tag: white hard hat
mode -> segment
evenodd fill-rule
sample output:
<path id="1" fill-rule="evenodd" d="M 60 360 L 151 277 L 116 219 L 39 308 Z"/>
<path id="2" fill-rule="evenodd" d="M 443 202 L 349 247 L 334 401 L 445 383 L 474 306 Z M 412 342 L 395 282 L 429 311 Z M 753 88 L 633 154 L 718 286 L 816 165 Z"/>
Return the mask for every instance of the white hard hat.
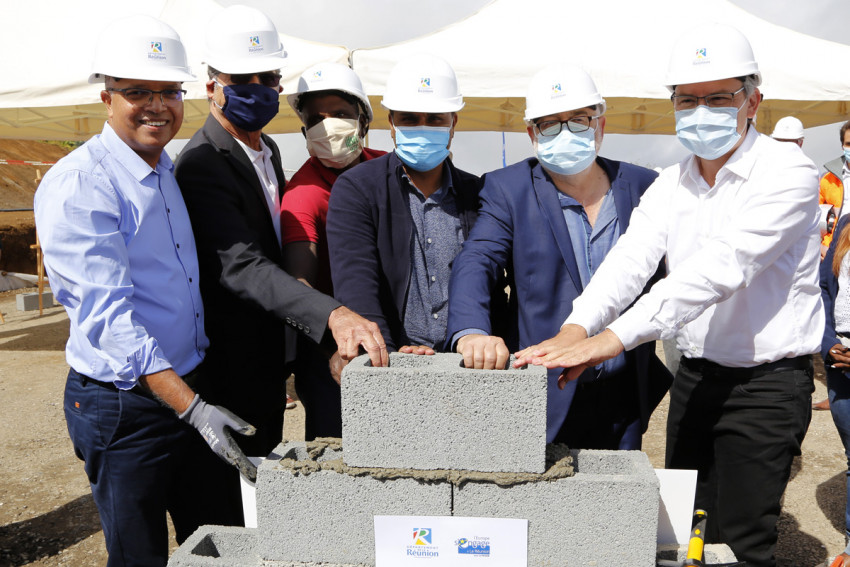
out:
<path id="1" fill-rule="evenodd" d="M 361 81 L 355 72 L 346 65 L 333 62 L 327 62 L 315 65 L 307 70 L 300 76 L 296 92 L 287 96 L 287 101 L 295 112 L 301 117 L 297 107 L 300 98 L 303 93 L 335 90 L 349 94 L 357 98 L 362 104 L 366 111 L 369 123 L 374 118 L 370 102 L 363 89 Z"/>
<path id="2" fill-rule="evenodd" d="M 206 33 L 206 47 L 204 63 L 224 73 L 235 74 L 256 73 L 280 69 L 284 64 L 287 56 L 273 22 L 263 13 L 257 9 L 241 5 L 232 5 L 217 12 L 208 23 Z"/>
<path id="3" fill-rule="evenodd" d="M 187 62 L 186 52 L 178 34 L 166 23 L 147 15 L 137 15 L 119 19 L 109 24 L 99 37 L 96 48 L 92 72 L 88 79 L 89 83 L 103 82 L 106 76 L 133 79 L 159 81 L 191 81 L 197 78 L 190 72 Z"/>
<path id="4" fill-rule="evenodd" d="M 531 81 L 527 92 L 526 103 L 525 120 L 530 121 L 536 118 L 600 104 L 600 115 L 605 112 L 606 104 L 589 74 L 579 67 L 566 64 L 558 64 L 547 67 L 535 74 Z"/>
<path id="5" fill-rule="evenodd" d="M 776 124 L 771 137 L 775 139 L 786 140 L 796 140 L 804 138 L 804 128 L 802 122 L 798 119 L 792 116 L 787 116 L 780 119 Z"/>
<path id="6" fill-rule="evenodd" d="M 754 75 L 757 86 L 761 84 L 761 76 L 750 43 L 742 33 L 733 27 L 721 24 L 706 24 L 688 31 L 675 43 L 670 57 L 666 79 L 667 88 L 672 92 L 677 85 L 705 82 Z"/>
<path id="7" fill-rule="evenodd" d="M 381 104 L 389 110 L 396 111 L 423 112 L 429 113 L 458 112 L 464 105 L 463 98 L 459 91 L 455 72 L 445 60 L 431 54 L 418 54 L 406 58 L 398 62 L 388 76 L 386 88 Z"/>

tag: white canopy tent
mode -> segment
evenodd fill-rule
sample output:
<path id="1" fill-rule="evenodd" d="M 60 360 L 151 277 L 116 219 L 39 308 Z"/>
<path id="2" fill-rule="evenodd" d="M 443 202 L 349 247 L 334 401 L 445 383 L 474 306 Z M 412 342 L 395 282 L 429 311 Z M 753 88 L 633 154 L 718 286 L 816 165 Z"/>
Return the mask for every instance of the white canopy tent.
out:
<path id="1" fill-rule="evenodd" d="M 188 90 L 183 126 L 178 137 L 187 138 L 202 125 L 208 114 L 208 104 L 204 90 L 207 69 L 202 63 L 206 24 L 214 12 L 223 8 L 214 0 L 152 0 L 136 3 L 107 0 L 33 0 L 5 3 L 3 17 L 0 21 L 0 77 L 0 138 L 84 140 L 101 131 L 106 117 L 105 109 L 100 100 L 100 86 L 87 83 L 95 45 L 100 32 L 109 22 L 124 16 L 141 13 L 157 17 L 175 28 L 186 47 L 191 70 L 200 80 L 183 85 Z M 288 65 L 282 70 L 284 90 L 291 92 L 304 69 L 318 62 L 331 61 L 348 63 L 348 52 L 344 47 L 326 45 L 282 35 L 281 39 L 288 56 Z M 301 124 L 282 98 L 281 112 L 266 130 L 272 132 L 297 132 Z"/>
<path id="2" fill-rule="evenodd" d="M 389 71 L 398 60 L 411 53 L 427 52 L 442 56 L 454 66 L 466 104 L 457 127 L 464 130 L 524 131 L 522 118 L 527 85 L 535 72 L 552 62 L 567 61 L 581 65 L 592 75 L 608 104 L 607 132 L 657 134 L 674 133 L 672 110 L 664 78 L 672 44 L 682 32 L 700 22 L 714 21 L 734 25 L 750 38 L 764 81 L 761 90 L 765 97 L 757 118 L 761 131 L 771 132 L 775 121 L 788 114 L 798 117 L 807 128 L 847 119 L 850 96 L 850 74 L 842 71 L 842 62 L 850 61 L 850 47 L 816 38 L 763 21 L 725 0 L 706 0 L 697 4 L 674 0 L 599 0 L 589 3 L 572 0 L 496 0 L 468 18 L 424 37 L 384 47 L 356 50 L 351 57 L 353 65 L 377 109 Z M 386 128 L 385 113 L 377 113 L 376 128 Z"/>

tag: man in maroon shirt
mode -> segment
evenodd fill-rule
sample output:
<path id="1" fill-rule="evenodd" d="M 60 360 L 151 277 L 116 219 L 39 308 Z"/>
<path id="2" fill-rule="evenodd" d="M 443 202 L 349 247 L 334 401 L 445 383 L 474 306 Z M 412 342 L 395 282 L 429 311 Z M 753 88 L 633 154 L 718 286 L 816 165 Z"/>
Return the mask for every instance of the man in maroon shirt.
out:
<path id="1" fill-rule="evenodd" d="M 297 92 L 288 96 L 288 101 L 303 123 L 302 129 L 310 157 L 288 183 L 281 204 L 281 232 L 284 267 L 293 276 L 327 295 L 333 295 L 325 225 L 331 188 L 338 175 L 359 163 L 387 153 L 364 147 L 364 139 L 373 117 L 371 106 L 358 77 L 349 67 L 336 63 L 323 63 L 309 69 L 300 76 Z M 305 439 L 311 440 L 317 437 L 341 437 L 341 420 L 339 376 L 331 373 L 328 357 L 314 343 L 304 340 L 299 343 L 295 369 L 295 386 L 306 412 Z M 333 356 L 331 364 L 339 357 Z"/>

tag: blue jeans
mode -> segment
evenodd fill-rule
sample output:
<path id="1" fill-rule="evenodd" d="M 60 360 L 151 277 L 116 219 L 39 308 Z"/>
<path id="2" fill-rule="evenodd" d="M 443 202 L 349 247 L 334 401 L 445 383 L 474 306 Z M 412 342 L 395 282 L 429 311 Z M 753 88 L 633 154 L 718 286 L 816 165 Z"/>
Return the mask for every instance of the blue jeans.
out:
<path id="1" fill-rule="evenodd" d="M 238 472 L 214 455 L 196 430 L 178 419 L 173 410 L 165 407 L 138 387 L 123 392 L 94 381 L 71 369 L 66 382 L 64 407 L 68 429 L 77 456 L 83 460 L 104 532 L 108 554 L 108 567 L 127 566 L 165 566 L 169 557 L 166 512 L 171 515 L 179 544 L 203 524 L 238 525 L 242 523 L 241 500 L 223 498 L 228 486 L 239 490 Z"/>
<path id="2" fill-rule="evenodd" d="M 844 447 L 848 462 L 848 469 L 846 473 L 847 499 L 845 506 L 845 526 L 847 547 L 844 552 L 850 554 L 850 377 L 840 371 L 826 367 L 828 393 L 831 414 Z"/>

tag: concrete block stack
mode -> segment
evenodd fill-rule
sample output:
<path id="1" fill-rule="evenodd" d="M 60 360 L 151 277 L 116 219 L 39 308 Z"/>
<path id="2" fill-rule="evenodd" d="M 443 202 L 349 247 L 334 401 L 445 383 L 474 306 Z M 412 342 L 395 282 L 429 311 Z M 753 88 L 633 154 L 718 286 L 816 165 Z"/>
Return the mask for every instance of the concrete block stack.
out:
<path id="1" fill-rule="evenodd" d="M 375 566 L 373 520 L 374 515 L 506 517 L 529 519 L 529 566 L 600 565 L 655 566 L 659 484 L 645 453 L 573 450 L 545 445 L 546 369 L 534 368 L 485 371 L 463 369 L 460 354 L 425 356 L 391 354 L 389 368 L 371 368 L 367 356 L 356 359 L 344 370 L 342 391 L 344 452 L 339 440 L 281 444 L 259 468 L 257 486 L 257 529 L 203 527 L 172 556 L 169 566 L 194 567 L 219 565 L 258 566 Z"/>

